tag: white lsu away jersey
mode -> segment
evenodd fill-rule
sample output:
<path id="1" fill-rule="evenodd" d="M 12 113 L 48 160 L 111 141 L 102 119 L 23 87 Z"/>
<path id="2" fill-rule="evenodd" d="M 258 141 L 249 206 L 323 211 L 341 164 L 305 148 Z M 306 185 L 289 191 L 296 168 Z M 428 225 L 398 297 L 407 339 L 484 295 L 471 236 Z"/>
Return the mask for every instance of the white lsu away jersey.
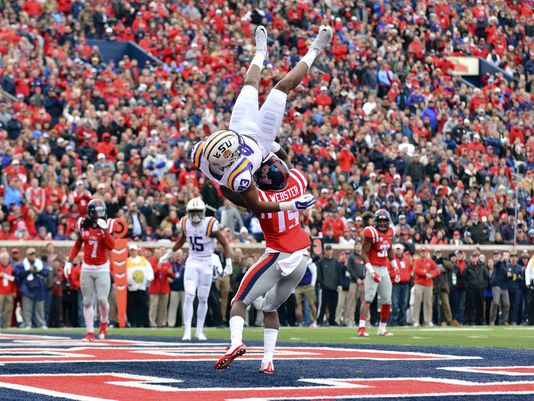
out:
<path id="1" fill-rule="evenodd" d="M 217 231 L 219 231 L 219 223 L 215 217 L 204 217 L 198 225 L 193 225 L 188 217 L 184 216 L 180 221 L 180 225 L 182 233 L 187 239 L 189 246 L 189 257 L 193 259 L 211 259 L 211 257 L 214 252 L 215 244 L 215 240 L 214 236 Z"/>
<path id="2" fill-rule="evenodd" d="M 197 143 L 193 148 L 191 155 L 191 159 L 195 167 L 201 170 L 210 180 L 228 188 L 234 192 L 243 192 L 248 189 L 252 182 L 254 173 L 259 169 L 263 160 L 261 149 L 255 140 L 243 134 L 245 145 L 241 157 L 225 169 L 222 176 L 216 177 L 210 169 L 209 164 L 203 153 L 203 149 L 205 145 L 205 141 Z"/>

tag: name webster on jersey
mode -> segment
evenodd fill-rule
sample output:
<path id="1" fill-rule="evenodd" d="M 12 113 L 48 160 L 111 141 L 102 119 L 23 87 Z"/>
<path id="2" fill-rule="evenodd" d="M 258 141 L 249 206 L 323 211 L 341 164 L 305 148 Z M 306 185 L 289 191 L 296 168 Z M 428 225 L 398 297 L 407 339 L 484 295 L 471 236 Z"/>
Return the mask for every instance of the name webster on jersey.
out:
<path id="1" fill-rule="evenodd" d="M 291 187 L 281 192 L 271 193 L 266 193 L 267 196 L 271 202 L 279 202 L 291 200 L 295 198 L 300 196 L 299 192 L 298 187 L 294 186 L 291 186 Z"/>

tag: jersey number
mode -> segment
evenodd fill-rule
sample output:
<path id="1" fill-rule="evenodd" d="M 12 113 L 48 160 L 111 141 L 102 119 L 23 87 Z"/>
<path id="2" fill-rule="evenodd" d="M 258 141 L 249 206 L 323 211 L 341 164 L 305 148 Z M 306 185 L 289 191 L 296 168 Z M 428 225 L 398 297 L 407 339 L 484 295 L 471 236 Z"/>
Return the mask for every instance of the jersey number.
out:
<path id="1" fill-rule="evenodd" d="M 388 250 L 389 248 L 389 244 L 385 242 L 383 242 L 380 246 L 380 252 L 378 252 L 378 257 L 387 257 Z"/>
<path id="2" fill-rule="evenodd" d="M 247 145 L 243 145 L 241 149 L 241 154 L 244 156 L 249 156 L 253 154 L 253 151 L 251 147 Z"/>
<path id="3" fill-rule="evenodd" d="M 286 231 L 288 231 L 299 225 L 299 212 L 297 211 L 280 211 L 279 213 L 278 211 L 279 232 L 282 233 Z M 287 224 L 288 222 L 288 227 L 286 227 L 286 219 L 285 221 L 286 214 L 288 219 Z"/>
<path id="4" fill-rule="evenodd" d="M 202 241 L 202 237 L 196 236 L 195 237 L 191 236 L 190 235 L 189 240 L 191 246 L 191 250 L 194 251 L 202 252 L 204 249 L 204 245 L 198 241 Z"/>
<path id="5" fill-rule="evenodd" d="M 88 243 L 92 248 L 91 254 L 91 258 L 96 258 L 97 254 L 98 244 L 98 240 L 88 240 Z"/>

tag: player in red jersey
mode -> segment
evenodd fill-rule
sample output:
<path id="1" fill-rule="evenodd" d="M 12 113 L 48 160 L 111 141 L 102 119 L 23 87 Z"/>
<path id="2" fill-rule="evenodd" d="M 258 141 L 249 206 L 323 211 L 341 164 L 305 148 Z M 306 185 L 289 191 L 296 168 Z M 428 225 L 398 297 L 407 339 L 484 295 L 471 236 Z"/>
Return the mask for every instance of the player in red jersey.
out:
<path id="1" fill-rule="evenodd" d="M 237 292 L 232 301 L 230 324 L 231 336 L 231 343 L 226 352 L 215 364 L 215 369 L 220 370 L 227 368 L 234 359 L 246 353 L 246 348 L 242 341 L 245 314 L 248 306 L 255 300 L 265 294 L 262 305 L 264 316 L 264 354 L 260 367 L 260 373 L 274 374 L 273 355 L 279 329 L 278 307 L 285 302 L 301 280 L 306 270 L 310 240 L 308 234 L 301 228 L 298 211 L 280 211 L 276 213 L 262 213 L 257 215 L 265 237 L 266 251 L 255 264 L 251 266 L 243 278 Z M 305 194 L 307 180 L 303 173 L 295 169 L 289 170 L 285 163 L 272 153 L 255 174 L 260 200 L 272 202 L 290 201 L 298 198 Z M 235 199 L 230 193 L 229 197 L 235 204 L 240 204 L 239 193 Z"/>
<path id="2" fill-rule="evenodd" d="M 364 240 L 362 248 L 362 255 L 365 263 L 366 273 L 364 288 L 365 293 L 364 300 L 361 306 L 358 336 L 368 336 L 366 329 L 366 318 L 368 315 L 370 305 L 378 292 L 382 303 L 380 315 L 380 321 L 377 335 L 390 336 L 394 334 L 392 334 L 385 329 L 390 316 L 391 308 L 392 285 L 387 266 L 387 259 L 389 259 L 395 273 L 395 281 L 398 282 L 397 278 L 400 279 L 398 272 L 398 267 L 392 249 L 392 239 L 396 234 L 396 229 L 391 223 L 391 219 L 389 213 L 383 209 L 379 209 L 374 216 L 374 226 L 366 226 L 363 232 Z"/>
<path id="3" fill-rule="evenodd" d="M 107 219 L 105 202 L 93 198 L 87 205 L 87 217 L 78 219 L 76 229 L 78 237 L 70 253 L 64 268 L 65 276 L 69 276 L 72 269 L 72 262 L 77 256 L 83 244 L 84 254 L 80 279 L 80 283 L 83 300 L 83 310 L 87 332 L 84 341 L 94 342 L 94 314 L 93 307 L 95 292 L 100 312 L 100 328 L 98 336 L 104 340 L 107 336 L 108 314 L 109 310 L 108 298 L 111 286 L 109 252 L 116 245 L 112 236 L 113 228 L 113 219 Z"/>

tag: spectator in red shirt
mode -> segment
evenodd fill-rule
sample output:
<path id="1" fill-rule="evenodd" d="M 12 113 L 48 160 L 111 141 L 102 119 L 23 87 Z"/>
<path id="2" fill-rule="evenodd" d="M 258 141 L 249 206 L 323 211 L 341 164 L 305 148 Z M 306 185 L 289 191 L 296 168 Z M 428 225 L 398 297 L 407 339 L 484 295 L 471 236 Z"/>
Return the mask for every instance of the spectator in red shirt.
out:
<path id="1" fill-rule="evenodd" d="M 160 260 L 167 250 L 163 245 L 155 249 L 154 254 L 149 261 L 152 266 L 154 274 L 154 279 L 151 283 L 148 290 L 150 307 L 149 314 L 150 327 L 165 327 L 167 323 L 167 310 L 170 291 L 170 283 L 174 276 L 174 272 L 170 263 L 171 262 L 161 262 Z"/>
<path id="2" fill-rule="evenodd" d="M 340 167 L 342 172 L 346 174 L 349 174 L 356 160 L 355 156 L 351 153 L 349 145 L 345 145 L 342 150 L 338 153 L 338 163 Z"/>
<path id="3" fill-rule="evenodd" d="M 396 281 L 395 273 L 388 259 L 388 268 L 392 281 L 393 286 L 392 293 L 392 311 L 390 323 L 402 326 L 406 325 L 406 313 L 409 307 L 410 289 L 410 284 L 412 273 L 412 267 L 409 259 L 404 254 L 404 246 L 400 243 L 393 246 L 396 261 L 398 268 L 399 277 Z"/>
<path id="4" fill-rule="evenodd" d="M 81 253 L 77 258 L 69 275 L 63 277 L 65 288 L 62 301 L 62 320 L 65 327 L 80 327 L 84 321 L 82 309 L 82 300 L 80 288 L 81 262 L 82 257 Z"/>
<path id="5" fill-rule="evenodd" d="M 10 255 L 6 252 L 2 252 L 0 255 L 0 319 L 1 327 L 5 329 L 11 327 L 13 309 L 14 305 L 15 292 L 16 288 L 15 277 L 13 273 L 14 269 L 10 262 Z"/>
<path id="6" fill-rule="evenodd" d="M 420 258 L 417 259 L 414 264 L 415 281 L 414 288 L 415 299 L 414 301 L 412 318 L 414 327 L 418 327 L 420 318 L 421 304 L 424 304 L 423 310 L 424 324 L 429 327 L 433 326 L 432 319 L 433 279 L 439 275 L 440 271 L 433 260 L 429 257 L 429 253 L 427 247 L 422 247 L 420 250 Z"/>
<path id="7" fill-rule="evenodd" d="M 98 142 L 96 149 L 97 153 L 102 153 L 107 156 L 106 157 L 114 162 L 116 158 L 118 152 L 116 146 L 111 141 L 111 137 L 110 133 L 106 132 L 102 134 L 102 142 Z"/>
<path id="8" fill-rule="evenodd" d="M 339 208 L 326 218 L 322 226 L 322 232 L 325 233 L 330 229 L 333 230 L 333 235 L 338 242 L 341 235 L 342 236 L 346 228 L 346 224 L 343 218 L 341 217 Z"/>
<path id="9" fill-rule="evenodd" d="M 321 86 L 320 91 L 320 92 L 316 97 L 315 102 L 317 106 L 331 106 L 332 104 L 332 99 L 329 95 L 328 92 L 328 88 L 325 86 Z"/>

